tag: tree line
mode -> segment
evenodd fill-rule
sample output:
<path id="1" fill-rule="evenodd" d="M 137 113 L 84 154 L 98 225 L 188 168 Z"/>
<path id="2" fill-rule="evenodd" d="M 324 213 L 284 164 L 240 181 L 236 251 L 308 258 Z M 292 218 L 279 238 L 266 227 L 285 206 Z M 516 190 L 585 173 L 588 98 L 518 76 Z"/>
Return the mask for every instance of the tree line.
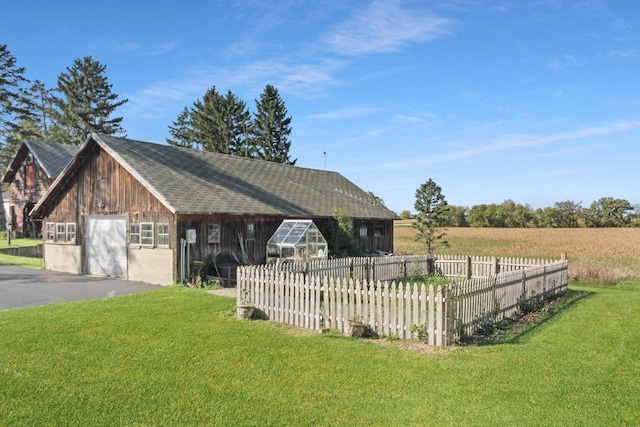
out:
<path id="1" fill-rule="evenodd" d="M 483 204 L 475 205 L 470 208 L 462 206 L 449 205 L 446 200 L 439 210 L 435 226 L 442 227 L 486 227 L 509 228 L 539 227 L 560 228 L 595 227 L 623 227 L 640 226 L 640 205 L 632 205 L 628 200 L 610 197 L 603 197 L 591 203 L 588 207 L 583 207 L 581 202 L 567 200 L 555 203 L 550 207 L 534 209 L 529 205 L 516 203 L 512 200 L 506 200 L 500 204 Z M 405 219 L 414 218 L 410 211 L 406 210 L 400 213 L 401 218 Z M 420 217 L 420 209 L 415 217 Z"/>
<path id="2" fill-rule="evenodd" d="M 4 169 L 24 139 L 30 139 L 76 145 L 82 144 L 91 133 L 98 133 L 126 137 L 127 133 L 122 124 L 124 118 L 116 114 L 117 109 L 127 103 L 129 99 L 121 99 L 107 79 L 105 65 L 89 56 L 77 59 L 58 76 L 55 88 L 49 88 L 40 80 L 31 80 L 26 77 L 26 69 L 20 66 L 6 45 L 0 45 L 0 174 Z M 206 91 L 202 99 L 196 100 L 191 108 L 185 108 L 168 128 L 170 136 L 166 143 L 190 148 L 261 159 L 294 165 L 296 161 L 289 158 L 291 123 L 284 102 L 275 87 L 267 85 L 256 104 L 256 112 L 252 115 L 244 102 L 230 91 L 223 97 L 214 87 Z"/>

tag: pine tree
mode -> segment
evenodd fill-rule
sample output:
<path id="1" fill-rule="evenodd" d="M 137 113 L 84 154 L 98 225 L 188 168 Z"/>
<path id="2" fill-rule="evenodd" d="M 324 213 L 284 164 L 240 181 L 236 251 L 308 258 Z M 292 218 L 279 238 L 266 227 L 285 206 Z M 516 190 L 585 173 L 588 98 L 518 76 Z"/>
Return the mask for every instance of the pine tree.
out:
<path id="1" fill-rule="evenodd" d="M 17 66 L 17 60 L 9 51 L 7 45 L 0 45 L 0 175 L 2 175 L 4 168 L 13 155 L 20 142 L 10 136 L 20 130 L 19 124 L 29 112 L 23 108 L 22 98 L 24 94 L 22 88 L 28 81 L 25 75 L 25 68 Z"/>
<path id="2" fill-rule="evenodd" d="M 432 251 L 437 245 L 448 246 L 448 242 L 442 240 L 446 234 L 438 229 L 443 223 L 447 216 L 448 205 L 440 187 L 430 178 L 426 183 L 422 184 L 415 192 L 416 200 L 414 206 L 417 213 L 413 225 L 417 230 L 416 240 L 418 240 L 425 243 L 428 254 L 432 254 Z"/>
<path id="3" fill-rule="evenodd" d="M 191 136 L 193 140 L 200 144 L 205 151 L 246 156 L 252 156 L 253 151 L 248 142 L 247 133 L 251 127 L 250 114 L 245 102 L 241 100 L 229 90 L 225 96 L 220 95 L 214 86 L 207 91 L 201 101 L 197 100 L 188 116 L 183 112 L 174 123 L 177 127 L 178 134 L 171 133 L 175 136 L 187 135 Z M 170 128 L 170 132 L 175 128 Z"/>
<path id="4" fill-rule="evenodd" d="M 59 74 L 58 81 L 58 91 L 62 93 L 65 98 L 55 98 L 55 103 L 58 108 L 58 122 L 69 134 L 71 143 L 82 144 L 91 132 L 113 135 L 126 135 L 126 131 L 121 127 L 123 117 L 111 117 L 115 110 L 126 103 L 128 99 L 118 100 L 118 95 L 112 92 L 112 84 L 109 84 L 105 75 L 106 66 L 88 56 L 81 59 L 76 59 L 71 67 L 67 67 L 67 72 Z"/>
<path id="5" fill-rule="evenodd" d="M 220 113 L 224 99 L 217 91 L 214 86 L 207 90 L 201 101 L 200 99 L 195 101 L 190 113 L 190 123 L 193 130 L 193 138 L 201 146 L 203 150 L 221 153 L 226 153 L 228 148 L 224 146 L 220 124 Z"/>
<path id="6" fill-rule="evenodd" d="M 289 156 L 289 150 L 292 143 L 288 138 L 291 133 L 291 116 L 287 117 L 288 112 L 283 101 L 276 88 L 271 85 L 267 85 L 260 97 L 260 101 L 256 100 L 257 111 L 254 117 L 252 132 L 253 143 L 257 149 L 257 157 L 265 160 L 294 165 L 297 159 L 291 160 Z"/>
<path id="7" fill-rule="evenodd" d="M 54 120 L 55 112 L 53 104 L 53 99 L 52 90 L 46 88 L 44 84 L 39 80 L 35 80 L 31 86 L 25 89 L 21 89 L 21 96 L 18 103 L 22 112 L 18 120 L 19 129 L 15 130 L 14 138 L 21 140 L 26 139 L 33 139 L 45 141 L 55 141 L 53 135 L 57 134 L 61 142 L 68 141 L 68 136 L 58 130 L 58 126 Z"/>
<path id="8" fill-rule="evenodd" d="M 190 120 L 190 111 L 186 106 L 176 119 L 173 123 L 173 126 L 169 126 L 169 132 L 172 138 L 166 138 L 166 142 L 170 145 L 195 149 L 196 148 L 203 148 L 197 146 L 201 145 L 194 139 L 194 132 Z"/>
<path id="9" fill-rule="evenodd" d="M 33 118 L 36 122 L 39 132 L 41 140 L 49 140 L 52 129 L 55 125 L 53 118 L 55 113 L 53 91 L 52 89 L 47 89 L 43 82 L 39 80 L 35 80 L 31 87 L 27 91 L 27 99 L 29 99 L 29 107 L 33 113 Z"/>
<path id="10" fill-rule="evenodd" d="M 253 148 L 250 144 L 247 133 L 251 126 L 251 115 L 245 102 L 241 100 L 229 90 L 223 102 L 223 112 L 224 116 L 223 121 L 225 125 L 225 139 L 228 144 L 230 154 L 233 154 L 245 157 L 252 157 L 254 152 Z"/>

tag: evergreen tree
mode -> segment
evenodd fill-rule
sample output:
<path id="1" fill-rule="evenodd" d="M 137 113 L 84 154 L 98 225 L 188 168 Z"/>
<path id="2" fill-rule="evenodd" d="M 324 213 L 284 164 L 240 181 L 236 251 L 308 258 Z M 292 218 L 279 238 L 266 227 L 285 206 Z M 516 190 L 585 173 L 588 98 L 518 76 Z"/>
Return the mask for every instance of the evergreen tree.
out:
<path id="1" fill-rule="evenodd" d="M 201 146 L 203 150 L 221 153 L 227 153 L 227 148 L 222 141 L 222 130 L 220 126 L 220 121 L 222 106 L 224 99 L 217 91 L 214 86 L 207 90 L 202 100 L 198 99 L 194 103 L 190 113 L 190 122 L 193 133 L 194 140 Z"/>
<path id="2" fill-rule="evenodd" d="M 25 76 L 25 68 L 17 66 L 17 60 L 9 51 L 7 45 L 0 45 L 0 175 L 2 175 L 5 167 L 19 145 L 18 141 L 10 136 L 20 130 L 19 123 L 24 120 L 29 111 L 24 108 L 22 100 L 24 93 L 21 87 L 28 82 Z"/>
<path id="3" fill-rule="evenodd" d="M 177 120 L 173 122 L 173 126 L 169 126 L 169 132 L 172 138 L 166 138 L 166 142 L 170 145 L 195 149 L 202 149 L 202 146 L 194 139 L 194 131 L 191 125 L 190 116 L 190 112 L 186 106 L 183 111 L 178 115 Z"/>
<path id="4" fill-rule="evenodd" d="M 287 117 L 288 112 L 283 101 L 276 88 L 271 85 L 267 85 L 260 97 L 260 101 L 256 100 L 257 111 L 254 116 L 252 135 L 257 151 L 258 158 L 270 161 L 294 165 L 297 159 L 291 160 L 289 156 L 289 150 L 292 143 L 288 138 L 291 133 L 291 116 Z"/>
<path id="5" fill-rule="evenodd" d="M 128 99 L 118 100 L 118 95 L 112 92 L 112 84 L 109 84 L 105 75 L 106 66 L 88 56 L 81 59 L 76 59 L 71 67 L 67 67 L 67 72 L 58 75 L 58 91 L 63 94 L 64 98 L 55 98 L 55 103 L 59 110 L 57 119 L 62 128 L 69 134 L 70 142 L 76 144 L 82 144 L 91 132 L 113 135 L 126 135 L 126 131 L 122 127 L 122 117 L 111 117 L 116 109 L 126 103 Z"/>
<path id="6" fill-rule="evenodd" d="M 252 157 L 255 150 L 250 146 L 247 134 L 251 127 L 251 116 L 245 102 L 241 100 L 229 90 L 225 96 L 220 95 L 214 86 L 207 91 L 202 100 L 197 100 L 190 112 L 185 109 L 174 123 L 174 127 L 169 127 L 171 135 L 176 138 L 174 142 L 166 140 L 170 143 L 183 143 L 187 146 L 198 144 L 203 150 L 226 154 L 231 154 Z"/>
<path id="7" fill-rule="evenodd" d="M 436 184 L 431 178 L 426 183 L 422 184 L 415 192 L 416 200 L 414 206 L 417 213 L 413 225 L 417 229 L 416 240 L 424 242 L 428 254 L 432 254 L 433 249 L 440 245 L 444 246 L 448 246 L 448 241 L 442 240 L 446 233 L 437 229 L 447 220 L 448 210 L 448 205 L 441 191 L 441 187 Z"/>
<path id="8" fill-rule="evenodd" d="M 53 90 L 47 89 L 43 82 L 39 80 L 35 80 L 31 87 L 27 89 L 27 100 L 29 108 L 33 113 L 32 119 L 34 120 L 38 129 L 38 135 L 40 140 L 51 140 L 50 136 L 56 124 L 54 121 L 55 112 Z"/>
<path id="9" fill-rule="evenodd" d="M 230 154 L 233 154 L 245 157 L 253 157 L 255 149 L 250 145 L 247 132 L 251 127 L 251 115 L 247 107 L 246 102 L 242 101 L 229 90 L 223 102 L 223 120 L 225 133 L 224 137 L 229 147 Z"/>

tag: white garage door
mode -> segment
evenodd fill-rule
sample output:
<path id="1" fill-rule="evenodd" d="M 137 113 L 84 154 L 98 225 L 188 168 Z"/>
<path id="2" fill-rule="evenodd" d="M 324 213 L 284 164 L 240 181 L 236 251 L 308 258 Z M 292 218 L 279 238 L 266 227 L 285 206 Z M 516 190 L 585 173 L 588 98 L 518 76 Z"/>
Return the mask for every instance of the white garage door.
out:
<path id="1" fill-rule="evenodd" d="M 99 217 L 90 217 L 87 219 L 86 236 L 86 251 L 87 271 L 89 275 L 118 277 L 127 278 L 127 254 L 126 231 L 126 217 L 104 216 Z"/>

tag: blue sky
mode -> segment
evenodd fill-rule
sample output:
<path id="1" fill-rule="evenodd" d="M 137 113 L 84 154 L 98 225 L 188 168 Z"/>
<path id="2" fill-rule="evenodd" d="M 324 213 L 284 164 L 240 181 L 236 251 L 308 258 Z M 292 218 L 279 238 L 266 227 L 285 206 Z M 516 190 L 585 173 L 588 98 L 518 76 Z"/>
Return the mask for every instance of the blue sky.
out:
<path id="1" fill-rule="evenodd" d="M 392 211 L 413 210 L 416 189 L 430 178 L 438 182 L 449 204 L 467 206 L 511 200 L 537 208 L 565 200 L 582 201 L 584 208 L 603 196 L 621 198 L 640 204 L 640 4 L 636 0 L 418 1 L 383 0 L 269 1 L 124 1 L 97 2 L 28 0 L 4 4 L 0 24 L 0 40 L 27 70 L 27 77 L 55 87 L 57 76 L 76 59 L 89 55 L 107 66 L 106 74 L 116 93 L 130 101 L 119 110 L 130 138 L 164 143 L 169 125 L 212 85 L 222 93 L 230 89 L 252 108 L 266 84 L 276 85 L 292 117 L 291 154 L 298 166 L 336 171 L 382 198 Z"/>

